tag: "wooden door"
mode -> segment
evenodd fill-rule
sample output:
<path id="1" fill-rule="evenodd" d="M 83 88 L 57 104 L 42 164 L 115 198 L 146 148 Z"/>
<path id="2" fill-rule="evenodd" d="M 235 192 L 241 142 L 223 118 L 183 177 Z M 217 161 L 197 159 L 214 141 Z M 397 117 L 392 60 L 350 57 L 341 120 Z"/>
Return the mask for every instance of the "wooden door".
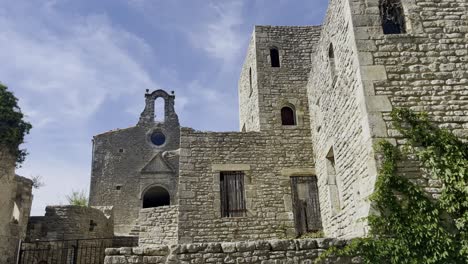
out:
<path id="1" fill-rule="evenodd" d="M 320 211 L 319 197 L 318 193 L 317 180 L 316 176 L 295 176 L 291 178 L 292 200 L 296 231 L 297 237 L 308 232 L 314 232 L 322 230 L 322 225 Z"/>

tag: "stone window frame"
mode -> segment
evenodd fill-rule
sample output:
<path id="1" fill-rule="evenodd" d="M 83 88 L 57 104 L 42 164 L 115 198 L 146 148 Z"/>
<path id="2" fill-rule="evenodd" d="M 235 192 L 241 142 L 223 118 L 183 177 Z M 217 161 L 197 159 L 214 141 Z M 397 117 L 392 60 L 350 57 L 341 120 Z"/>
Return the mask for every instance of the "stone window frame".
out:
<path id="1" fill-rule="evenodd" d="M 296 98 L 289 98 L 285 99 L 282 99 L 276 110 L 276 112 L 279 118 L 278 120 L 279 120 L 278 124 L 284 129 L 295 129 L 304 125 L 304 111 L 300 100 Z M 293 109 L 295 118 L 295 125 L 282 125 L 281 110 L 284 107 L 289 107 Z"/>
<path id="2" fill-rule="evenodd" d="M 334 87 L 337 80 L 338 75 L 337 72 L 337 62 L 336 64 L 337 58 L 336 53 L 336 49 L 335 49 L 332 41 L 330 41 L 328 46 L 327 53 L 327 59 L 329 70 L 329 74 L 332 81 L 332 87 Z"/>
<path id="3" fill-rule="evenodd" d="M 248 218 L 255 214 L 252 210 L 253 187 L 252 182 L 252 175 L 251 166 L 248 164 L 232 164 L 224 163 L 222 164 L 212 164 L 213 188 L 213 214 L 216 219 L 220 219 L 224 221 L 235 221 L 239 219 L 243 219 Z M 246 211 L 244 216 L 236 217 L 223 217 L 221 211 L 221 199 L 220 178 L 221 172 L 227 172 L 229 171 L 242 171 L 244 174 L 244 193 L 245 207 Z"/>
<path id="4" fill-rule="evenodd" d="M 171 133 L 167 133 L 169 132 L 161 125 L 164 123 L 159 123 L 159 124 L 148 130 L 145 136 L 147 144 L 148 144 L 152 147 L 157 149 L 161 149 L 167 146 L 167 145 L 172 139 Z M 164 134 L 165 138 L 165 142 L 161 145 L 156 145 L 152 142 L 151 137 L 154 132 L 157 132 L 155 131 L 159 131 Z"/>

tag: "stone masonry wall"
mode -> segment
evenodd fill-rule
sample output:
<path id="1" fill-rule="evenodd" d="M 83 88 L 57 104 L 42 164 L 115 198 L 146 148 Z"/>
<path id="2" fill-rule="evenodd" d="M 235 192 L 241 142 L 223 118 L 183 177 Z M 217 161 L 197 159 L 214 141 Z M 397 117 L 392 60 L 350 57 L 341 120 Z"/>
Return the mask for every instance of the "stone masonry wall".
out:
<path id="1" fill-rule="evenodd" d="M 39 216 L 31 217 L 28 225 L 27 236 L 27 241 L 42 240 L 80 239 L 97 238 L 109 238 L 113 237 L 113 220 L 112 216 L 106 216 L 101 210 L 91 207 L 73 206 L 69 205 L 67 206 L 47 206 L 45 216 Z"/>
<path id="2" fill-rule="evenodd" d="M 141 209 L 139 217 L 140 230 L 139 235 L 139 246 L 160 245 L 165 245 L 176 244 L 178 241 L 178 214 L 179 212 L 177 204 L 173 206 L 166 206 Z"/>
<path id="3" fill-rule="evenodd" d="M 14 255 L 11 251 L 10 244 L 15 240 L 11 236 L 12 213 L 13 209 L 13 203 L 11 197 L 14 195 L 15 183 L 14 179 L 15 175 L 15 159 L 7 152 L 5 148 L 0 148 L 0 263 L 13 263 L 14 259 Z"/>
<path id="4" fill-rule="evenodd" d="M 0 148 L 0 263 L 11 264 L 16 263 L 16 254 L 19 241 L 25 238 L 27 225 L 32 203 L 32 180 L 16 175 L 15 174 L 15 160 L 9 153 L 3 152 Z"/>
<path id="5" fill-rule="evenodd" d="M 449 0 L 439 1 L 421 0 L 402 1 L 406 25 L 406 34 L 384 35 L 381 27 L 377 0 L 353 0 L 352 4 L 357 44 L 362 72 L 365 79 L 364 86 L 367 108 L 375 128 L 372 135 L 375 138 L 385 138 L 400 146 L 404 144 L 404 140 L 391 124 L 390 111 L 396 107 L 406 107 L 416 111 L 425 111 L 439 127 L 448 129 L 461 138 L 468 139 L 468 7 L 467 1 Z M 413 160 L 406 160 L 400 163 L 402 174 L 418 183 L 429 193 L 436 197 L 440 189 L 440 182 L 425 175 L 419 170 L 419 164 Z"/>
<path id="6" fill-rule="evenodd" d="M 294 225 L 291 196 L 290 176 L 296 175 L 309 176 L 314 174 L 311 145 L 290 144 L 304 139 L 304 135 L 300 131 L 292 129 L 281 137 L 274 136 L 267 133 L 249 132 L 245 133 L 231 132 L 200 132 L 184 128 L 181 133 L 179 192 L 179 243 L 250 240 L 255 239 L 265 239 L 289 236 L 294 236 Z M 221 171 L 234 171 L 245 172 L 245 194 L 247 213 L 245 217 L 221 218 L 220 192 L 219 181 Z"/>
<path id="7" fill-rule="evenodd" d="M 252 34 L 245 59 L 241 71 L 240 78 L 238 82 L 239 104 L 239 126 L 241 131 L 245 129 L 245 131 L 260 131 L 259 103 L 257 81 L 256 47 L 255 42 L 255 30 Z"/>
<path id="8" fill-rule="evenodd" d="M 347 241 L 330 239 L 307 239 L 305 240 L 279 240 L 224 243 L 187 244 L 155 247 L 115 248 L 106 249 L 106 253 L 105 264 L 139 263 L 158 264 L 178 264 L 201 263 L 248 263 L 255 264 L 292 263 L 312 263 L 320 253 L 332 246 L 342 247 Z M 330 258 L 325 263 L 338 263 L 342 264 L 351 263 L 359 263 L 348 258 Z"/>
<path id="9" fill-rule="evenodd" d="M 309 103 L 311 110 L 311 126 L 316 169 L 318 180 L 323 226 L 326 236 L 337 237 L 351 237 L 362 236 L 365 231 L 365 222 L 359 220 L 368 215 L 369 205 L 366 198 L 372 191 L 376 173 L 376 167 L 365 107 L 358 59 L 354 38 L 349 4 L 347 0 L 330 1 L 327 13 L 313 59 L 308 86 Z M 333 174 L 334 169 L 336 177 L 337 194 L 340 205 L 336 213 L 332 208 L 332 182 L 328 177 Z M 330 44 L 333 46 L 335 69 L 329 57 Z M 334 165 L 327 157 L 332 149 L 334 157 Z"/>

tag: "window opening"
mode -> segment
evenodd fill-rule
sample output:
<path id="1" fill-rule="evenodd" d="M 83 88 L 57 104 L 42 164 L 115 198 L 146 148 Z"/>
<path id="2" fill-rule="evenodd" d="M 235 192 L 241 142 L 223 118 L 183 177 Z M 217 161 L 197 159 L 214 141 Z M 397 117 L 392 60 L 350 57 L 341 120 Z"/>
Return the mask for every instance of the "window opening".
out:
<path id="1" fill-rule="evenodd" d="M 403 9 L 402 5 L 401 0 L 380 0 L 379 6 L 382 25 L 383 30 L 384 34 L 401 34 L 406 33 L 405 25 L 405 21 Z"/>
<path id="2" fill-rule="evenodd" d="M 281 115 L 282 125 L 296 125 L 295 115 L 295 111 L 290 107 L 286 106 L 281 109 Z"/>
<path id="3" fill-rule="evenodd" d="M 246 208 L 245 204 L 244 189 L 244 173 L 240 171 L 231 171 L 227 172 L 220 172 L 220 185 L 221 207 L 221 217 L 240 217 L 245 216 Z"/>
<path id="4" fill-rule="evenodd" d="M 143 208 L 159 207 L 162 206 L 170 205 L 170 197 L 169 193 L 166 189 L 162 187 L 156 186 L 157 187 L 153 187 L 146 191 L 143 197 Z"/>
<path id="5" fill-rule="evenodd" d="M 280 67 L 280 63 L 279 52 L 277 48 L 271 48 L 270 51 L 271 67 Z"/>
<path id="6" fill-rule="evenodd" d="M 90 220 L 89 226 L 89 230 L 90 232 L 94 231 L 95 227 L 97 226 L 97 222 L 96 224 L 93 220 Z"/>
<path id="7" fill-rule="evenodd" d="M 335 58 L 334 49 L 332 44 L 330 44 L 328 53 L 329 61 L 329 66 L 330 74 L 332 78 L 332 80 L 334 80 L 336 75 L 336 69 Z"/>
<path id="8" fill-rule="evenodd" d="M 249 68 L 249 90 L 250 88 L 249 96 L 251 95 L 253 91 L 252 84 L 252 70 L 253 69 Z"/>
<path id="9" fill-rule="evenodd" d="M 165 120 L 165 102 L 163 98 L 160 97 L 156 99 L 154 103 L 154 114 L 155 112 L 154 121 L 157 122 L 164 122 Z"/>

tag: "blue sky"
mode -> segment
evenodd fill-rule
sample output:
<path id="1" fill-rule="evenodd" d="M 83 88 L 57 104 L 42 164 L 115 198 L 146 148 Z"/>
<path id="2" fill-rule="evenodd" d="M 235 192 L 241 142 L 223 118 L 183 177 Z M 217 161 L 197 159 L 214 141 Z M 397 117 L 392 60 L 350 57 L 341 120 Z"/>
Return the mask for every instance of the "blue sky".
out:
<path id="1" fill-rule="evenodd" d="M 40 175 L 45 183 L 44 187 L 34 191 L 33 215 L 42 215 L 47 204 L 66 204 L 65 195 L 74 190 L 88 190 L 91 164 L 91 140 L 93 135 L 117 128 L 123 128 L 135 125 L 144 106 L 144 89 L 157 89 L 174 90 L 176 95 L 176 110 L 182 125 L 201 130 L 224 131 L 238 131 L 237 81 L 248 43 L 254 25 L 320 25 L 326 10 L 327 0 L 101 0 L 18 0 L 12 1 L 0 0 L 0 61 L 0 81 L 9 87 L 19 99 L 20 107 L 34 127 L 25 145 L 30 154 L 23 166 L 17 173 L 27 177 Z"/>

